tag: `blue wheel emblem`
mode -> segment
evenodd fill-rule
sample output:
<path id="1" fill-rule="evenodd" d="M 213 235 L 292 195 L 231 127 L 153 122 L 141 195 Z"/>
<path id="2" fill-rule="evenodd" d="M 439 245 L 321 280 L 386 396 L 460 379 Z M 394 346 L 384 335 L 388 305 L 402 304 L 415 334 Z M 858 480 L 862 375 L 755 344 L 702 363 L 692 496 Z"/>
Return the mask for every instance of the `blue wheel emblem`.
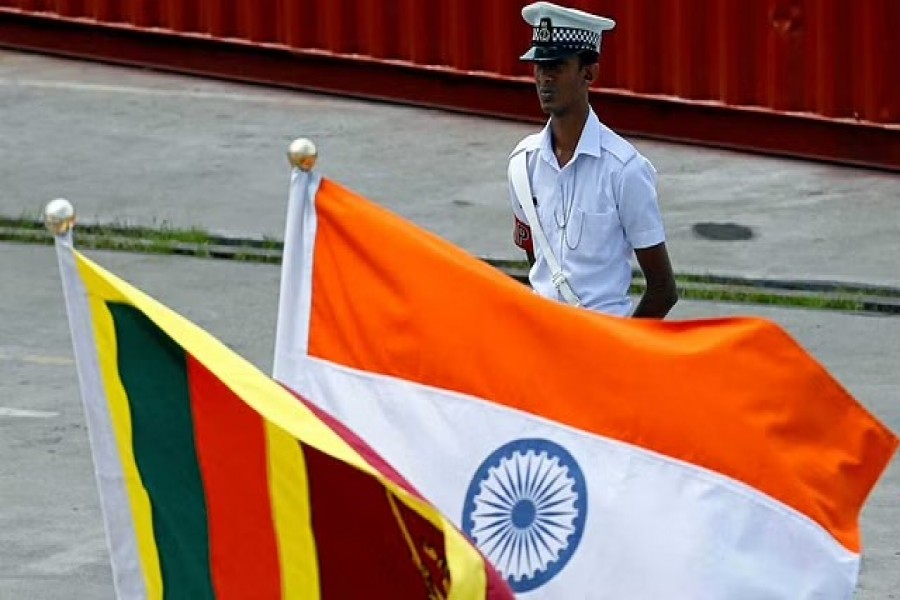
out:
<path id="1" fill-rule="evenodd" d="M 462 517 L 463 530 L 505 578 L 514 592 L 521 593 L 540 587 L 560 572 L 575 552 L 583 532 L 587 507 L 587 493 L 583 473 L 573 457 L 560 445 L 543 439 L 523 439 L 511 442 L 494 451 L 479 467 L 467 490 Z"/>

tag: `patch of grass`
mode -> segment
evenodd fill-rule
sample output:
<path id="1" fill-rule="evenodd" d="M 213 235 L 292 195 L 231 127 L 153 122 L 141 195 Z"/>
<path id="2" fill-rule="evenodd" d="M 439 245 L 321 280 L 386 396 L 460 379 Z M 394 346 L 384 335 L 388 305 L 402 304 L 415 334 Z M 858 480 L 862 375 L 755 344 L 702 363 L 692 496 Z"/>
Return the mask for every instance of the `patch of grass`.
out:
<path id="1" fill-rule="evenodd" d="M 805 294 L 781 294 L 759 290 L 749 290 L 740 288 L 730 289 L 723 287 L 707 288 L 696 286 L 685 287 L 679 286 L 679 298 L 690 300 L 748 304 L 825 310 L 848 311 L 857 312 L 867 310 L 861 298 Z M 636 284 L 631 286 L 630 293 L 640 295 L 645 289 L 644 285 Z"/>
<path id="2" fill-rule="evenodd" d="M 755 304 L 825 310 L 883 312 L 900 312 L 900 290 L 886 287 L 823 282 L 790 282 L 748 279 L 737 277 L 678 273 L 676 277 L 680 298 L 692 300 Z M 200 228 L 176 228 L 165 222 L 156 227 L 136 227 L 118 223 L 104 224 L 79 224 L 74 235 L 78 248 L 220 259 L 280 265 L 284 243 L 272 237 L 257 239 L 227 238 L 213 235 Z M 41 221 L 28 217 L 12 218 L 0 216 L 0 241 L 36 244 L 53 244 L 53 239 Z M 482 258 L 489 264 L 526 285 L 529 265 L 526 261 Z M 644 291 L 642 273 L 636 271 L 631 293 L 638 295 Z"/>
<path id="3" fill-rule="evenodd" d="M 886 286 L 859 284 L 852 284 L 841 282 L 771 279 L 744 278 L 735 276 L 727 276 L 703 274 L 678 273 L 676 278 L 679 283 L 686 284 L 724 285 L 733 286 L 750 286 L 762 289 L 769 289 L 799 291 L 811 293 L 825 293 L 839 295 L 861 295 L 900 298 L 900 290 Z M 638 278 L 642 274 L 637 270 L 634 274 Z"/>
<path id="4" fill-rule="evenodd" d="M 53 244 L 53 237 L 45 229 L 37 230 L 28 229 L 20 230 L 4 228 L 0 227 L 0 241 L 7 241 L 23 243 L 42 244 Z"/>
<path id="5" fill-rule="evenodd" d="M 19 218 L 12 218 L 0 216 L 0 227 L 22 229 L 27 230 L 44 229 L 44 225 L 41 221 L 25 217 Z"/>
<path id="6" fill-rule="evenodd" d="M 283 250 L 283 243 L 282 241 L 268 236 L 264 236 L 261 242 L 261 247 L 268 250 Z"/>
<path id="7" fill-rule="evenodd" d="M 199 228 L 189 228 L 185 229 L 172 227 L 168 222 L 162 222 L 159 226 L 153 227 L 132 226 L 119 223 L 77 223 L 76 235 L 85 235 L 106 237 L 110 236 L 126 238 L 135 238 L 167 242 L 177 242 L 198 244 L 211 243 L 213 238 L 207 231 Z M 46 231 L 42 221 L 27 217 L 13 218 L 0 216 L 0 228 L 4 228 L 32 231 L 38 230 Z"/>

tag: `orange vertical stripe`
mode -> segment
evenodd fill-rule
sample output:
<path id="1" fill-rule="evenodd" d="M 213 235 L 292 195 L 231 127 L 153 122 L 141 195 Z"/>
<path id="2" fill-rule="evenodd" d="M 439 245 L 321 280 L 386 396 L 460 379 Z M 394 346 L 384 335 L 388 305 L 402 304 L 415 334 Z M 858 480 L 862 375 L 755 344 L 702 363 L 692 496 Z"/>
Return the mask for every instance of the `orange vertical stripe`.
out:
<path id="1" fill-rule="evenodd" d="M 211 570 L 217 600 L 252 598 L 277 600 L 281 598 L 280 570 L 268 490 L 266 444 L 263 419 L 196 360 L 188 356 L 188 369 L 196 446 L 207 501 Z"/>
<path id="2" fill-rule="evenodd" d="M 219 596 L 266 598 L 278 594 L 275 569 L 266 569 L 277 549 L 281 578 L 280 598 L 319 598 L 317 555 L 312 527 L 309 483 L 300 442 L 330 459 L 336 469 L 356 473 L 375 482 L 445 536 L 447 559 L 455 582 L 450 598 L 482 598 L 485 563 L 475 548 L 433 508 L 377 473 L 352 446 L 282 387 L 193 324 L 76 252 L 76 257 L 90 296 L 130 306 L 154 325 L 177 346 L 182 370 L 187 370 L 187 382 L 182 371 L 182 397 L 190 406 L 192 454 L 195 458 L 193 482 L 203 485 L 197 491 L 204 501 L 206 530 L 200 538 L 206 568 L 207 589 Z M 508 588 L 488 584 L 489 598 L 511 598 Z M 368 589 L 368 596 L 393 597 L 389 583 L 387 589 Z M 265 473 L 269 496 L 260 491 L 260 473 Z M 376 542 L 367 559 L 380 559 Z M 266 525 L 278 528 L 275 536 L 264 531 Z M 248 410 L 268 420 L 248 419 Z M 353 564 L 348 565 L 345 573 L 354 577 Z M 322 535 L 346 535 L 342 530 Z"/>
<path id="3" fill-rule="evenodd" d="M 896 447 L 897 439 L 861 407 L 815 361 L 774 324 L 758 319 L 728 319 L 673 323 L 608 317 L 543 300 L 486 264 L 325 179 L 316 197 L 317 222 L 309 354 L 348 366 L 477 396 L 605 437 L 620 440 L 709 469 L 745 483 L 814 519 L 851 551 L 859 550 L 858 514 L 862 504 Z"/>

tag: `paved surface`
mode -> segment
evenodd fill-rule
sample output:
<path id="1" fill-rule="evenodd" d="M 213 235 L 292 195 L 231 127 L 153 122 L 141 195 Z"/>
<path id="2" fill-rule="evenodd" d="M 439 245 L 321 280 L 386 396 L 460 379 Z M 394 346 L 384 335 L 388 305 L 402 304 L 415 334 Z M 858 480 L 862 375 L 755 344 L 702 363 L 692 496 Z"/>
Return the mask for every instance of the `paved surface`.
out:
<path id="1" fill-rule="evenodd" d="M 4 282 L 0 302 L 0 419 L 0 599 L 104 599 L 113 597 L 111 578 L 58 272 L 52 247 L 0 244 L 0 269 Z M 275 266 L 197 259 L 98 252 L 88 252 L 91 257 L 207 329 L 264 371 L 270 372 L 274 337 L 279 271 Z M 857 397 L 895 431 L 900 431 L 900 373 L 896 362 L 900 349 L 900 318 L 706 303 L 681 302 L 675 312 L 674 318 L 744 314 L 764 315 L 783 325 Z M 881 600 L 900 597 L 900 460 L 895 460 L 868 502 L 862 518 L 864 550 L 859 600 Z M 3 409 L 42 412 L 44 416 L 13 416 Z M 240 282 L 241 294 L 234 293 L 235 282 Z"/>
<path id="2" fill-rule="evenodd" d="M 510 213 L 505 182 L 506 156 L 520 138 L 536 129 L 531 125 L 227 83 L 0 51 L 0 215 L 37 215 L 48 200 L 61 195 L 73 201 L 83 219 L 157 225 L 196 226 L 239 235 L 282 237 L 289 169 L 283 154 L 292 138 L 311 137 L 320 148 L 320 171 L 476 254 L 499 258 L 519 257 L 511 241 Z M 661 202 L 674 264 L 679 272 L 869 283 L 900 286 L 900 175 L 638 140 L 636 144 L 658 167 Z M 696 238 L 691 227 L 698 222 L 735 223 L 751 227 L 755 236 L 749 241 L 717 242 Z"/>
<path id="3" fill-rule="evenodd" d="M 319 170 L 479 255 L 513 258 L 504 178 L 506 153 L 532 126 L 89 64 L 0 51 L 0 215 L 36 217 L 47 200 L 64 195 L 76 203 L 82 219 L 150 225 L 196 226 L 223 233 L 281 238 L 288 180 L 284 151 L 292 138 L 308 135 L 320 145 Z M 113 592 L 57 268 L 51 248 L 0 243 L 0 588 L 0 598 L 112 598 Z M 636 141 L 657 166 L 671 251 L 678 271 L 874 283 L 899 286 L 900 176 L 657 143 Z M 91 253 L 93 257 L 210 331 L 267 372 L 271 367 L 279 271 L 271 266 L 157 256 Z M 740 314 L 762 315 L 779 322 L 827 366 L 841 382 L 894 431 L 900 431 L 900 318 L 682 301 L 674 318 Z M 900 463 L 896 458 L 863 512 L 864 554 L 859 600 L 900 599 Z M 698 240 L 690 230 L 695 222 L 735 222 L 753 228 L 754 238 L 743 243 Z"/>

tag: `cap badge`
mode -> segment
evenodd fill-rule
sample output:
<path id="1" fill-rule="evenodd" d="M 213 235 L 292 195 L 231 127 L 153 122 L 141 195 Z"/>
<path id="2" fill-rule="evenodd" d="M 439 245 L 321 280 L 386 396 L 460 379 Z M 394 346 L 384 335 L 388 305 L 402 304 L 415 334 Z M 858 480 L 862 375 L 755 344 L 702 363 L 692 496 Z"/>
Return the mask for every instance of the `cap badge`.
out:
<path id="1" fill-rule="evenodd" d="M 550 43 L 552 36 L 552 24 L 550 18 L 542 18 L 540 21 L 539 27 L 536 33 L 536 40 L 543 43 Z"/>

